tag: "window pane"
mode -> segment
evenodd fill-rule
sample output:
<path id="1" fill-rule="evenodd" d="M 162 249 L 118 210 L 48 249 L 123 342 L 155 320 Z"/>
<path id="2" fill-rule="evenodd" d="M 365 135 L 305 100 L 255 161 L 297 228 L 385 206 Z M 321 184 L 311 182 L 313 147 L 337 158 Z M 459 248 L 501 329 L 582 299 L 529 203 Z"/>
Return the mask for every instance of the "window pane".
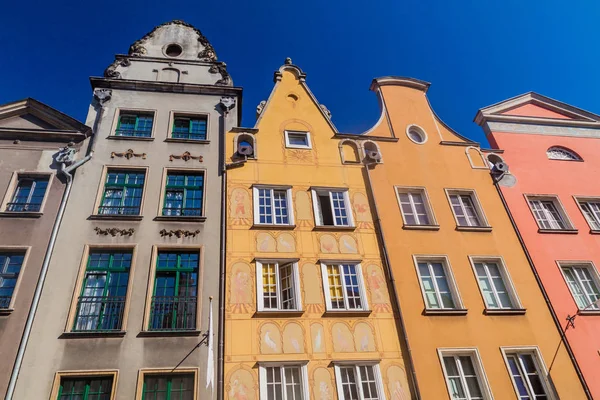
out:
<path id="1" fill-rule="evenodd" d="M 342 279 L 339 265 L 327 265 L 328 279 L 329 290 L 330 290 L 331 305 L 333 309 L 341 309 L 345 308 L 342 281 Z"/>
<path id="2" fill-rule="evenodd" d="M 293 269 L 293 264 L 288 264 L 280 267 L 280 281 L 281 301 L 281 305 L 282 309 L 286 309 L 291 310 L 296 309 L 296 305 L 295 301 Z"/>
<path id="3" fill-rule="evenodd" d="M 273 191 L 274 200 L 275 222 L 277 224 L 288 224 L 289 222 L 288 218 L 287 201 L 287 192 L 279 190 L 277 191 Z"/>
<path id="4" fill-rule="evenodd" d="M 306 133 L 292 133 L 288 132 L 287 137 L 288 135 L 288 141 L 290 145 L 295 146 L 308 147 L 308 138 Z"/>
<path id="5" fill-rule="evenodd" d="M 349 221 L 346 208 L 345 201 L 345 197 L 343 192 L 330 192 L 331 199 L 333 204 L 333 210 L 335 221 L 335 225 L 342 226 L 349 226 Z"/>

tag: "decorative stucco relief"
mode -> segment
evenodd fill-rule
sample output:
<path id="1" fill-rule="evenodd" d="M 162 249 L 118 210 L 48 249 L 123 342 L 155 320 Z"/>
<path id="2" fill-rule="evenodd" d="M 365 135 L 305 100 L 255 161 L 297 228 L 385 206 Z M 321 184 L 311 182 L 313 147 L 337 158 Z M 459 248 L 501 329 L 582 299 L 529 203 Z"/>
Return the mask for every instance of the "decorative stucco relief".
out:
<path id="1" fill-rule="evenodd" d="M 320 249 L 321 253 L 331 254 L 332 253 L 339 253 L 339 249 L 338 244 L 336 239 L 333 235 L 326 234 L 322 235 L 321 235 L 319 240 L 320 242 Z"/>
<path id="2" fill-rule="evenodd" d="M 352 334 L 348 326 L 345 323 L 339 322 L 332 325 L 332 333 L 331 337 L 333 341 L 333 348 L 335 352 L 355 352 L 354 339 Z"/>
<path id="3" fill-rule="evenodd" d="M 319 367 L 314 370 L 313 375 L 313 395 L 315 399 L 320 400 L 332 400 L 337 398 L 336 395 L 333 384 L 333 378 L 330 372 L 327 368 L 323 367 Z"/>
<path id="4" fill-rule="evenodd" d="M 406 372 L 402 366 L 395 364 L 391 364 L 387 369 L 385 373 L 385 377 L 387 381 L 388 390 L 392 400 L 410 400 L 411 398 L 409 386 L 407 380 Z"/>
<path id="5" fill-rule="evenodd" d="M 312 323 L 311 326 L 311 333 L 312 349 L 313 353 L 326 353 L 325 342 L 325 337 L 323 325 L 319 323 Z"/>
<path id="6" fill-rule="evenodd" d="M 145 153 L 135 153 L 133 149 L 128 149 L 127 151 L 123 152 L 111 152 L 111 158 L 119 157 L 123 157 L 127 159 L 128 160 L 134 157 L 141 157 L 142 159 L 146 159 L 147 154 Z"/>
<path id="7" fill-rule="evenodd" d="M 296 251 L 296 244 L 294 236 L 289 233 L 281 233 L 277 234 L 273 232 L 261 232 L 256 234 L 256 249 L 260 252 L 267 252 L 290 253 Z"/>
<path id="8" fill-rule="evenodd" d="M 302 287 L 303 293 L 302 299 L 304 303 L 304 307 L 307 313 L 322 314 L 324 311 L 324 303 L 321 285 L 322 278 L 319 266 L 309 262 L 302 265 L 300 271 L 303 283 Z"/>
<path id="9" fill-rule="evenodd" d="M 354 254 L 358 253 L 357 245 L 356 241 L 352 236 L 348 235 L 341 235 L 339 240 L 340 246 L 339 245 L 340 251 L 341 253 L 346 254 Z"/>
<path id="10" fill-rule="evenodd" d="M 277 252 L 277 244 L 272 234 L 264 232 L 261 232 L 256 235 L 256 247 L 257 251 L 262 252 Z"/>
<path id="11" fill-rule="evenodd" d="M 356 224 L 358 229 L 373 229 L 374 227 L 371 214 L 368 200 L 366 195 L 362 193 L 355 193 L 353 197 L 352 203 L 356 218 Z"/>
<path id="12" fill-rule="evenodd" d="M 305 348 L 304 333 L 302 328 L 298 323 L 291 322 L 286 324 L 283 331 L 283 353 L 305 353 Z"/>
<path id="13" fill-rule="evenodd" d="M 228 383 L 226 389 L 227 396 L 229 400 L 253 400 L 257 398 L 257 388 L 255 384 L 259 380 L 254 375 L 252 371 L 239 367 L 229 374 Z"/>
<path id="14" fill-rule="evenodd" d="M 328 234 L 324 234 L 319 237 L 320 249 L 321 253 L 330 254 L 335 254 L 339 253 L 346 254 L 358 254 L 358 247 L 356 239 L 352 235 L 346 234 L 339 235 L 339 241 L 334 235 Z"/>
<path id="15" fill-rule="evenodd" d="M 296 225 L 300 227 L 309 227 L 313 226 L 313 220 L 311 202 L 310 196 L 308 192 L 304 190 L 300 190 L 295 193 L 296 221 Z"/>
<path id="16" fill-rule="evenodd" d="M 355 325 L 354 330 L 354 338 L 355 344 L 357 351 L 362 352 L 371 352 L 376 351 L 376 346 L 371 326 L 364 322 L 360 322 Z"/>
<path id="17" fill-rule="evenodd" d="M 371 304 L 372 308 L 375 313 L 390 312 L 392 311 L 386 281 L 380 266 L 373 264 L 369 264 L 364 268 L 365 276 L 371 296 Z"/>
<path id="18" fill-rule="evenodd" d="M 279 329 L 275 324 L 271 323 L 266 323 L 261 326 L 259 338 L 260 338 L 260 354 L 282 354 L 282 342 L 281 333 Z"/>
<path id="19" fill-rule="evenodd" d="M 253 297 L 254 289 L 251 268 L 246 262 L 237 262 L 231 267 L 231 271 L 229 275 L 230 282 L 229 286 L 230 290 L 229 297 L 229 304 L 228 311 L 234 313 L 248 313 L 253 311 L 254 307 Z"/>
<path id="20" fill-rule="evenodd" d="M 295 252 L 296 250 L 296 246 L 294 237 L 291 234 L 287 233 L 282 233 L 277 236 L 277 251 L 280 252 Z"/>
<path id="21" fill-rule="evenodd" d="M 250 196 L 247 190 L 239 187 L 231 190 L 230 201 L 229 205 L 230 209 L 229 216 L 233 225 L 251 225 L 252 221 L 252 216 L 251 212 L 252 208 Z"/>

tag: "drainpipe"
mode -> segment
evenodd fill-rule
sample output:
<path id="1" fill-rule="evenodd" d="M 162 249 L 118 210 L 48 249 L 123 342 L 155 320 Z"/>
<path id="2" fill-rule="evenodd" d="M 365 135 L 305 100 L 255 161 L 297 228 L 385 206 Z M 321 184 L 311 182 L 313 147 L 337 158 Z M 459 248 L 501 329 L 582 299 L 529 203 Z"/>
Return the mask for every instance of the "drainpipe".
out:
<path id="1" fill-rule="evenodd" d="M 409 366 L 410 370 L 410 378 L 417 400 L 422 399 L 416 377 L 416 374 L 411 349 L 406 331 L 399 298 L 398 292 L 393 274 L 391 269 L 391 265 L 384 235 L 380 220 L 378 208 L 372 184 L 369 167 L 377 164 L 365 164 L 365 168 L 367 177 L 367 183 L 373 202 L 375 218 L 376 231 L 380 242 L 384 260 L 385 270 L 392 289 L 394 300 L 398 311 L 400 328 L 406 346 Z"/>
<path id="2" fill-rule="evenodd" d="M 35 290 L 25 327 L 23 333 L 7 390 L 5 400 L 12 400 L 16 387 L 18 377 L 23 361 L 24 355 L 28 341 L 30 337 L 34 320 L 39 304 L 43 288 L 48 271 L 50 262 L 55 245 L 60 226 L 63 218 L 69 196 L 71 191 L 73 180 L 72 172 L 80 166 L 87 162 L 93 157 L 96 132 L 99 123 L 104 111 L 103 104 L 110 99 L 110 95 L 100 98 L 94 93 L 95 98 L 98 100 L 99 110 L 96 116 L 86 157 L 65 168 L 65 163 L 61 162 L 59 167 L 58 174 L 63 175 L 67 182 L 52 230 L 51 234 Z"/>
<path id="3" fill-rule="evenodd" d="M 513 227 L 533 273 L 536 280 L 554 321 L 559 331 L 562 340 L 573 364 L 579 379 L 587 396 L 588 400 L 593 400 L 593 398 L 580 368 L 576 361 L 575 356 L 569 343 L 566 337 L 566 330 L 564 331 L 548 296 L 545 290 L 540 277 L 537 272 L 532 259 L 521 234 L 506 201 L 498 182 L 501 179 L 496 179 L 492 175 L 492 180 Z"/>

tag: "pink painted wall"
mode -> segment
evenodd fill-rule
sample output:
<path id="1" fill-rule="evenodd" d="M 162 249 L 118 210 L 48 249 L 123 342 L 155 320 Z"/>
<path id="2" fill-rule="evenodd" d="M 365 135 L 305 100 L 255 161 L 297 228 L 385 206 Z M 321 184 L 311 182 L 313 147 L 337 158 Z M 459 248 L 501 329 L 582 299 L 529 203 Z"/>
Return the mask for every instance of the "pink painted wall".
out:
<path id="1" fill-rule="evenodd" d="M 557 261 L 592 261 L 596 268 L 600 267 L 600 235 L 589 233 L 590 229 L 573 196 L 600 196 L 600 139 L 578 138 L 557 136 L 492 132 L 488 137 L 492 146 L 505 150 L 503 156 L 510 169 L 517 179 L 517 184 L 511 188 L 502 188 L 511 212 L 523 237 L 534 264 L 561 324 L 565 327 L 567 316 L 577 312 L 577 306 L 558 266 Z M 581 315 L 576 318 L 575 329 L 568 329 L 567 337 L 589 388 L 596 399 L 600 399 L 600 313 L 596 315 Z M 558 196 L 568 216 L 578 232 L 574 234 L 556 233 L 538 233 L 538 226 L 523 194 L 550 194 Z M 546 155 L 546 150 L 552 146 L 562 146 L 573 150 L 583 158 L 584 162 L 549 160 Z"/>
<path id="2" fill-rule="evenodd" d="M 520 106 L 502 113 L 502 114 L 506 115 L 523 116 L 528 116 L 549 118 L 560 119 L 572 119 L 567 116 L 561 114 L 532 104 L 527 104 Z"/>

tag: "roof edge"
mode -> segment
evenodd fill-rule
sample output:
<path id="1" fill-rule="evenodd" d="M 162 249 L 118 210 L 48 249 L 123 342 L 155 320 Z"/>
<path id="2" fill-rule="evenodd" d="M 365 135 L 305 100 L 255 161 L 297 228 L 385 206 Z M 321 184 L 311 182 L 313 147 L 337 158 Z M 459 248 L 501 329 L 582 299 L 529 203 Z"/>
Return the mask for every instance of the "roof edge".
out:
<path id="1" fill-rule="evenodd" d="M 428 90 L 431 84 L 428 82 L 414 78 L 409 77 L 395 76 L 383 76 L 385 77 L 374 78 L 371 84 L 370 90 L 375 91 L 378 87 L 383 86 L 401 86 L 408 87 L 420 90 L 426 93 Z"/>

